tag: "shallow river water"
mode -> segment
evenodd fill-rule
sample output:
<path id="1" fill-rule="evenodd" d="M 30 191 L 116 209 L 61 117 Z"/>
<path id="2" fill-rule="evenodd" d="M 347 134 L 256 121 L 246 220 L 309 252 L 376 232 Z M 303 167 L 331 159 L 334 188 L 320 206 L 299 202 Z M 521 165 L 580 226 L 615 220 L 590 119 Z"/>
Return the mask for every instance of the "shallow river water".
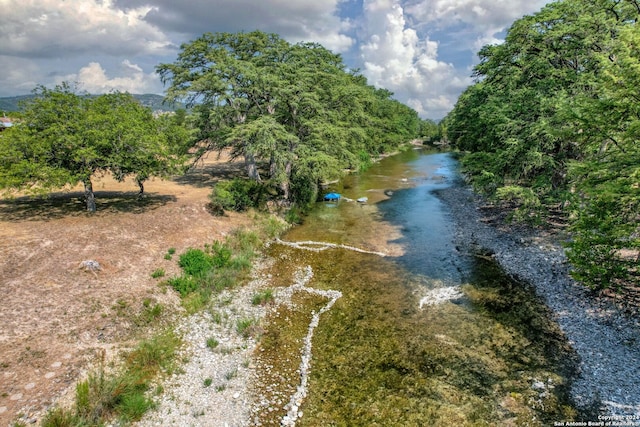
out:
<path id="1" fill-rule="evenodd" d="M 280 306 L 270 314 L 258 357 L 261 372 L 257 387 L 264 399 L 253 416 L 261 425 L 340 426 L 437 426 L 552 425 L 556 420 L 569 421 L 579 416 L 566 397 L 576 358 L 544 306 L 526 286 L 508 279 L 490 258 L 453 245 L 455 225 L 434 191 L 444 191 L 458 178 L 456 161 L 448 154 L 415 149 L 382 160 L 363 173 L 350 176 L 330 189 L 343 195 L 339 203 L 320 202 L 301 226 L 295 227 L 270 248 L 272 284 L 277 291 L 291 302 Z M 354 201 L 367 196 L 365 204 Z"/>

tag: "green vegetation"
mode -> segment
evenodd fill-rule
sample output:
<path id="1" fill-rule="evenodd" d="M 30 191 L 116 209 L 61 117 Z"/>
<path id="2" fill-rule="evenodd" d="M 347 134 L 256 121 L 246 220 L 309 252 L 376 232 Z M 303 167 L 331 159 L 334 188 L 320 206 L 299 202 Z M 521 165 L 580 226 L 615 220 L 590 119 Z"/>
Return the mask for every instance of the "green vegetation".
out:
<path id="1" fill-rule="evenodd" d="M 235 230 L 229 234 L 223 242 L 218 241 L 205 245 L 204 249 L 190 248 L 180 255 L 178 263 L 183 271 L 182 275 L 169 278 L 164 282 L 178 292 L 182 298 L 182 304 L 189 313 L 197 312 L 208 303 L 212 295 L 228 288 L 235 286 L 245 278 L 252 265 L 252 261 L 257 255 L 257 250 L 261 247 L 263 240 L 267 235 L 275 232 L 276 228 L 273 221 L 265 220 L 265 234 L 262 238 L 257 232 L 241 229 Z M 282 222 L 276 221 L 283 227 Z"/>
<path id="2" fill-rule="evenodd" d="M 559 419 L 570 421 L 579 418 L 569 403 L 568 388 L 575 356 L 550 314 L 530 290 L 504 276 L 496 265 L 480 259 L 472 281 L 464 289 L 469 304 L 442 303 L 422 310 L 417 307 L 415 290 L 435 285 L 431 279 L 406 274 L 395 263 L 355 253 L 341 255 L 340 262 L 325 269 L 326 254 L 306 253 L 278 246 L 272 254 L 282 261 L 273 266 L 275 286 L 292 282 L 296 268 L 287 264 L 310 265 L 315 269 L 312 282 L 306 285 L 317 289 L 336 289 L 343 293 L 331 310 L 323 314 L 313 339 L 313 360 L 307 395 L 300 409 L 305 415 L 295 423 L 301 426 L 335 425 L 464 426 L 530 425 L 547 426 Z M 292 298 L 292 303 L 268 314 L 265 330 L 260 340 L 256 363 L 273 367 L 260 373 L 255 390 L 266 398 L 293 395 L 300 383 L 300 350 L 313 314 L 328 303 L 326 298 L 298 291 Z M 259 421 L 264 425 L 278 424 L 287 411 L 277 410 L 261 412 Z M 544 383 L 543 389 L 531 388 L 536 381 Z"/>
<path id="3" fill-rule="evenodd" d="M 250 208 L 260 208 L 266 203 L 267 190 L 266 186 L 253 180 L 238 178 L 228 181 L 223 181 L 215 185 L 209 197 L 211 210 L 215 213 L 222 214 L 225 210 L 240 211 L 245 211 Z"/>
<path id="4" fill-rule="evenodd" d="M 106 370 L 103 359 L 95 371 L 90 372 L 87 378 L 76 385 L 75 407 L 71 409 L 57 407 L 50 411 L 42 420 L 42 427 L 61 427 L 85 425 L 102 425 L 115 418 L 123 422 L 131 422 L 139 419 L 153 404 L 147 394 L 153 380 L 159 372 L 170 372 L 174 367 L 175 353 L 181 341 L 171 332 L 159 334 L 148 340 L 141 342 L 135 349 L 124 355 L 122 365 L 112 370 Z"/>
<path id="5" fill-rule="evenodd" d="M 274 299 L 273 290 L 271 289 L 266 289 L 262 291 L 255 294 L 252 298 L 252 304 L 255 305 L 264 305 L 269 303 L 273 301 Z"/>
<path id="6" fill-rule="evenodd" d="M 215 338 L 213 337 L 211 337 L 207 339 L 206 344 L 207 348 L 214 349 L 219 346 L 219 341 Z"/>
<path id="7" fill-rule="evenodd" d="M 290 44 L 276 35 L 256 31 L 249 33 L 207 33 L 183 46 L 175 62 L 158 65 L 157 70 L 163 81 L 168 84 L 167 100 L 182 101 L 193 109 L 199 132 L 199 155 L 209 150 L 231 149 L 232 157 L 245 159 L 247 178 L 257 184 L 240 181 L 219 184 L 212 196 L 213 207 L 227 209 L 244 208 L 258 203 L 266 185 L 268 192 L 303 206 L 316 200 L 320 182 L 337 179 L 346 169 L 357 170 L 370 162 L 371 157 L 393 149 L 419 135 L 420 121 L 416 112 L 391 98 L 391 92 L 368 85 L 364 76 L 346 70 L 341 58 L 319 45 L 311 43 Z"/>
<path id="8" fill-rule="evenodd" d="M 151 277 L 154 278 L 159 278 L 164 277 L 166 273 L 164 269 L 162 268 L 158 268 L 151 273 Z"/>
<path id="9" fill-rule="evenodd" d="M 242 336 L 246 338 L 251 337 L 256 337 L 260 332 L 259 328 L 258 323 L 255 319 L 247 318 L 242 318 L 237 320 L 236 327 L 236 331 Z"/>
<path id="10" fill-rule="evenodd" d="M 0 140 L 0 189 L 22 189 L 32 192 L 41 193 L 68 185 L 84 184 L 87 211 L 97 210 L 91 178 L 96 174 L 110 172 L 116 180 L 122 181 L 129 176 L 133 176 L 140 189 L 140 195 L 144 190 L 144 182 L 151 176 L 165 177 L 182 170 L 186 149 L 190 141 L 189 135 L 185 128 L 166 115 L 155 119 L 150 111 L 128 93 L 112 93 L 93 97 L 78 95 L 70 85 L 65 83 L 51 90 L 40 86 L 34 91 L 36 96 L 28 100 L 24 107 L 22 122 L 2 133 Z"/>
<path id="11" fill-rule="evenodd" d="M 469 153 L 461 158 L 464 170 L 476 188 L 517 208 L 514 218 L 537 221 L 550 208 L 562 207 L 570 225 L 571 237 L 568 248 L 574 276 L 587 285 L 599 289 L 640 283 L 639 259 L 640 249 L 640 113 L 637 91 L 640 86 L 640 33 L 636 30 L 640 11 L 635 0 L 565 0 L 548 4 L 539 12 L 516 21 L 509 30 L 504 44 L 485 46 L 479 53 L 481 61 L 475 69 L 476 83 L 465 91 L 442 125 L 447 137 L 456 148 Z"/>

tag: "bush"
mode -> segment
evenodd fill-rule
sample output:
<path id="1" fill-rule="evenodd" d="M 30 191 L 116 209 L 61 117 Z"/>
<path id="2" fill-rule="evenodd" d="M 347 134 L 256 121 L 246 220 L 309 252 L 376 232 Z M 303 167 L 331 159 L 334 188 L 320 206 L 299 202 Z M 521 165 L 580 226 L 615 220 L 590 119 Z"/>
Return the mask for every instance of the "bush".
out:
<path id="1" fill-rule="evenodd" d="M 225 267 L 228 263 L 231 258 L 232 254 L 231 248 L 227 244 L 216 241 L 211 245 L 206 245 L 205 249 L 210 257 L 211 257 L 212 265 L 219 269 Z"/>
<path id="2" fill-rule="evenodd" d="M 496 191 L 496 197 L 501 201 L 512 204 L 516 206 L 511 216 L 515 220 L 519 222 L 531 222 L 531 223 L 539 221 L 540 211 L 542 206 L 539 198 L 531 188 L 512 185 L 498 188 Z"/>
<path id="3" fill-rule="evenodd" d="M 190 275 L 196 277 L 202 277 L 211 270 L 216 262 L 215 258 L 210 256 L 210 255 L 199 249 L 190 248 L 184 253 L 179 256 L 179 265 L 187 275 Z"/>
<path id="4" fill-rule="evenodd" d="M 165 273 L 165 270 L 161 268 L 159 268 L 157 269 L 151 273 L 151 277 L 153 278 L 157 278 L 164 277 Z"/>
<path id="5" fill-rule="evenodd" d="M 167 280 L 166 283 L 175 289 L 179 293 L 181 297 L 185 297 L 189 294 L 199 289 L 199 285 L 196 280 L 192 277 L 188 276 L 177 276 L 179 277 L 174 277 Z"/>
<path id="6" fill-rule="evenodd" d="M 253 180 L 236 178 L 231 181 L 224 181 L 217 183 L 209 197 L 211 211 L 218 213 L 226 210 L 237 211 L 244 211 L 250 208 L 260 208 L 265 202 L 267 193 L 264 185 Z"/>
<path id="7" fill-rule="evenodd" d="M 260 329 L 256 320 L 248 318 L 242 318 L 237 321 L 236 326 L 236 330 L 243 338 L 255 337 L 259 335 Z"/>
<path id="8" fill-rule="evenodd" d="M 206 340 L 206 344 L 207 348 L 214 349 L 219 345 L 219 341 L 214 337 L 211 337 Z"/>

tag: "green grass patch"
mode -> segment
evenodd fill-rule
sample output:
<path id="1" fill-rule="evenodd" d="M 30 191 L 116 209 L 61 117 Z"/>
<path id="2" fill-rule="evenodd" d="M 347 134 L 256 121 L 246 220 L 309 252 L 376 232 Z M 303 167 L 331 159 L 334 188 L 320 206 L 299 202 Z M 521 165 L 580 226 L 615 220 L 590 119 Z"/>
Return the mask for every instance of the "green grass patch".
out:
<path id="1" fill-rule="evenodd" d="M 211 337 L 206 340 L 206 344 L 207 348 L 214 349 L 219 346 L 219 341 L 215 338 L 213 337 Z"/>
<path id="2" fill-rule="evenodd" d="M 253 301 L 251 301 L 253 305 L 265 305 L 274 301 L 273 289 L 265 289 L 253 295 L 252 300 Z"/>
<path id="3" fill-rule="evenodd" d="M 233 369 L 225 374 L 225 378 L 228 382 L 229 381 L 237 377 L 238 373 L 238 371 L 237 369 Z"/>
<path id="4" fill-rule="evenodd" d="M 107 371 L 104 366 L 104 361 L 82 381 L 76 385 L 75 406 L 71 408 L 56 407 L 46 414 L 42 421 L 42 427 L 60 427 L 90 425 L 103 425 L 116 419 L 121 423 L 127 423 L 139 420 L 146 411 L 153 407 L 153 401 L 146 395 L 152 382 L 160 372 L 171 373 L 174 367 L 175 355 L 181 340 L 172 332 L 164 332 L 142 342 L 134 349 L 124 355 L 121 366 L 113 371 Z"/>
<path id="5" fill-rule="evenodd" d="M 164 269 L 162 268 L 158 268 L 151 273 L 151 277 L 154 278 L 159 278 L 164 277 L 166 273 Z"/>
<path id="6" fill-rule="evenodd" d="M 261 333 L 258 323 L 255 319 L 249 318 L 242 318 L 237 320 L 236 326 L 236 330 L 238 334 L 239 334 L 245 338 L 252 337 L 257 337 Z"/>
<path id="7" fill-rule="evenodd" d="M 262 246 L 264 239 L 270 238 L 285 229 L 286 225 L 280 220 L 267 218 L 261 221 L 257 220 L 260 225 L 257 231 L 242 229 L 233 230 L 223 241 L 218 241 L 205 245 L 203 249 L 190 248 L 180 255 L 178 263 L 182 270 L 182 274 L 165 280 L 163 284 L 169 286 L 179 293 L 183 300 L 182 304 L 189 314 L 195 312 L 206 306 L 212 295 L 233 287 L 242 282 L 246 279 L 259 250 Z"/>
<path id="8" fill-rule="evenodd" d="M 147 298 L 143 302 L 143 308 L 137 318 L 135 323 L 139 325 L 147 325 L 151 324 L 159 319 L 164 311 L 163 305 L 158 303 L 154 303 L 152 300 Z"/>

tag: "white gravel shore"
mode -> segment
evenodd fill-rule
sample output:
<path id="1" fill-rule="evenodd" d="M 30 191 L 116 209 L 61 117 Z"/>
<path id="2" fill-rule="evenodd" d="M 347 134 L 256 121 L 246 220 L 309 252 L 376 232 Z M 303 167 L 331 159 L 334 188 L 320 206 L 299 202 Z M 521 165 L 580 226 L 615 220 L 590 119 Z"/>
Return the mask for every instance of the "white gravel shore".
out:
<path id="1" fill-rule="evenodd" d="M 237 331 L 238 321 L 254 320 L 257 324 L 264 317 L 266 310 L 265 306 L 251 304 L 253 296 L 268 284 L 268 277 L 263 275 L 261 265 L 253 269 L 254 278 L 248 285 L 230 290 L 226 290 L 217 296 L 211 308 L 183 319 L 177 327 L 177 332 L 181 334 L 186 344 L 181 357 L 185 360 L 180 371 L 163 382 L 164 393 L 160 396 L 156 410 L 151 411 L 135 425 L 140 427 L 167 426 L 239 427 L 250 425 L 251 407 L 252 398 L 250 388 L 254 370 L 251 357 L 257 342 L 250 336 L 245 337 Z"/>
<path id="2" fill-rule="evenodd" d="M 571 389 L 571 395 L 577 405 L 586 408 L 597 407 L 601 415 L 627 416 L 640 421 L 640 384 L 640 322 L 637 316 L 630 316 L 606 299 L 594 298 L 587 289 L 575 282 L 569 275 L 569 268 L 563 247 L 552 238 L 536 231 L 523 228 L 503 230 L 499 222 L 493 225 L 481 220 L 482 215 L 478 208 L 482 201 L 467 187 L 459 184 L 438 193 L 451 213 L 456 225 L 456 243 L 464 253 L 478 249 L 490 253 L 508 274 L 533 286 L 538 294 L 553 312 L 559 325 L 580 357 L 580 372 Z"/>

